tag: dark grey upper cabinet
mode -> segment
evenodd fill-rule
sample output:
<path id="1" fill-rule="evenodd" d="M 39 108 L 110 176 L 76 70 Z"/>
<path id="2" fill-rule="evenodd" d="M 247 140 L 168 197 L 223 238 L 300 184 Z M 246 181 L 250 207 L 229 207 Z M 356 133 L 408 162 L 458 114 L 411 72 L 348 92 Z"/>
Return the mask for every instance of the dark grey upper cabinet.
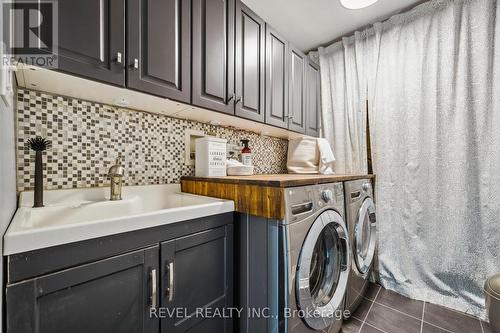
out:
<path id="1" fill-rule="evenodd" d="M 241 117 L 260 122 L 264 122 L 265 112 L 265 48 L 265 22 L 238 0 L 236 3 L 236 60 L 235 64 L 236 68 L 236 89 L 235 114 Z"/>
<path id="2" fill-rule="evenodd" d="M 159 332 L 159 320 L 149 316 L 149 307 L 158 306 L 159 296 L 153 302 L 152 297 L 157 294 L 159 272 L 158 268 L 159 258 L 159 245 L 149 248 L 132 252 L 25 281 L 8 286 L 6 290 L 7 310 L 7 333 L 29 332 L 48 333 L 89 333 L 107 333 L 111 332 L 128 333 L 152 333 Z"/>
<path id="3" fill-rule="evenodd" d="M 125 71 L 124 67 L 125 57 L 125 2 L 121 0 L 58 0 L 58 35 L 59 42 L 58 51 L 58 65 L 60 69 L 74 74 L 122 86 L 125 84 Z"/>
<path id="4" fill-rule="evenodd" d="M 306 134 L 315 137 L 319 137 L 320 126 L 321 118 L 321 101 L 320 78 L 320 71 L 319 66 L 312 61 L 308 60 L 306 70 Z"/>
<path id="5" fill-rule="evenodd" d="M 232 332 L 233 323 L 230 318 L 204 318 L 195 315 L 198 309 L 208 308 L 221 310 L 230 307 L 233 302 L 232 249 L 233 245 L 232 226 L 226 226 L 202 232 L 167 242 L 161 244 L 162 307 L 173 309 L 186 309 L 189 318 L 169 316 L 161 320 L 161 333 L 177 332 L 226 333 Z"/>
<path id="6" fill-rule="evenodd" d="M 189 102 L 190 98 L 190 61 L 191 25 L 190 20 L 191 14 L 191 0 L 128 0 L 128 30 L 127 83 L 130 88 L 180 101 Z"/>
<path id="7" fill-rule="evenodd" d="M 235 0 L 193 0 L 192 19 L 192 104 L 230 114 L 234 114 L 234 30 Z"/>
<path id="8" fill-rule="evenodd" d="M 265 79 L 266 91 L 265 122 L 268 124 L 288 129 L 288 42 L 267 24 L 266 26 L 266 68 L 265 72 L 266 80 Z"/>
<path id="9" fill-rule="evenodd" d="M 314 136 L 319 136 L 320 120 L 320 91 L 319 68 L 314 64 L 298 49 L 289 45 L 286 40 L 239 0 L 59 0 L 59 67 L 63 71 L 187 103 L 228 114 Z"/>
<path id="10" fill-rule="evenodd" d="M 306 131 L 306 67 L 307 58 L 300 50 L 290 45 L 290 50 L 288 54 L 290 63 L 289 68 L 289 125 L 289 129 L 296 132 L 305 133 Z"/>

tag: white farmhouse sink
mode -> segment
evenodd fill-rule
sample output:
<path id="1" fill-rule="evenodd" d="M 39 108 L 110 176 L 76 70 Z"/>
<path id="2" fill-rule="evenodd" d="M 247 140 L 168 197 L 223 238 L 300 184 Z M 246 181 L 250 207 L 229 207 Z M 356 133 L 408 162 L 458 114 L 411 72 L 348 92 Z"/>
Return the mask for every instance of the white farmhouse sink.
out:
<path id="1" fill-rule="evenodd" d="M 180 185 L 176 184 L 166 185 L 132 186 L 123 188 L 122 194 L 123 200 L 117 201 L 109 201 L 109 188 L 74 189 L 44 191 L 44 208 L 33 208 L 33 192 L 22 192 L 20 196 L 19 207 L 4 237 L 4 255 L 17 253 L 99 237 L 171 223 L 234 211 L 234 205 L 232 201 L 193 195 L 180 192 Z"/>

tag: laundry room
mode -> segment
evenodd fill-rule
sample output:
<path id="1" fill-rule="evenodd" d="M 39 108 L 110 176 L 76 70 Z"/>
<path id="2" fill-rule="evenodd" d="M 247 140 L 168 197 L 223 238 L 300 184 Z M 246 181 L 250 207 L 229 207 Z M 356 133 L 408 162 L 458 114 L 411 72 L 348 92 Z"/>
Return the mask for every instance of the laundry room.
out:
<path id="1" fill-rule="evenodd" d="M 500 0 L 0 0 L 0 333 L 500 333 L 500 47 Z"/>

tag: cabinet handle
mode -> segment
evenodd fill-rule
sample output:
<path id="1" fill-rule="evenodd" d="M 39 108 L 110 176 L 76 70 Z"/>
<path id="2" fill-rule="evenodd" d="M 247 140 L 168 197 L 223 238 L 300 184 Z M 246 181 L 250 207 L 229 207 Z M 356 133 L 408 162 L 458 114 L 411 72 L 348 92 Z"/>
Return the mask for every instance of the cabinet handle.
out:
<path id="1" fill-rule="evenodd" d="M 238 104 L 241 100 L 242 102 L 242 98 L 243 97 L 239 96 L 235 98 L 237 99 L 234 100 L 234 104 Z"/>
<path id="2" fill-rule="evenodd" d="M 116 62 L 120 64 L 122 64 L 122 54 L 121 52 L 117 52 Z"/>
<path id="3" fill-rule="evenodd" d="M 136 58 L 135 57 L 133 64 L 130 66 L 134 69 L 138 69 L 139 67 L 139 60 Z"/>
<path id="4" fill-rule="evenodd" d="M 235 98 L 235 94 L 233 94 L 227 99 L 225 104 L 229 104 L 229 102 Z"/>
<path id="5" fill-rule="evenodd" d="M 150 275 L 151 273 L 151 298 L 150 300 L 151 308 L 156 308 L 157 306 L 157 284 L 156 269 L 152 269 Z"/>
<path id="6" fill-rule="evenodd" d="M 169 303 L 170 302 L 173 300 L 174 290 L 174 266 L 173 262 L 170 262 L 167 266 L 167 277 L 168 281 L 166 290 L 166 294 L 168 298 Z"/>

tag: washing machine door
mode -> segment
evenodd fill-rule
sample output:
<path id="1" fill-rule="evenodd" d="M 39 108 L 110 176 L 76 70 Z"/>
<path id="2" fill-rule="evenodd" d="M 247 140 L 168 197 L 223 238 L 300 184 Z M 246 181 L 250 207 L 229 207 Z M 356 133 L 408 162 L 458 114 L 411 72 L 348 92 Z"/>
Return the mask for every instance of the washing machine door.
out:
<path id="1" fill-rule="evenodd" d="M 374 258 L 376 243 L 376 223 L 375 206 L 371 198 L 366 198 L 361 206 L 359 210 L 354 229 L 354 237 L 353 241 L 354 245 L 353 249 L 354 251 L 353 255 L 356 266 L 361 275 L 366 275 L 370 269 Z"/>
<path id="2" fill-rule="evenodd" d="M 339 316 L 338 310 L 343 310 L 343 302 L 347 286 L 350 263 L 349 243 L 347 229 L 342 217 L 336 212 L 332 210 L 327 210 L 317 217 L 306 237 L 302 247 L 298 263 L 296 282 L 297 301 L 299 308 L 303 312 L 302 317 L 308 326 L 316 330 L 323 330 L 329 327 Z"/>

